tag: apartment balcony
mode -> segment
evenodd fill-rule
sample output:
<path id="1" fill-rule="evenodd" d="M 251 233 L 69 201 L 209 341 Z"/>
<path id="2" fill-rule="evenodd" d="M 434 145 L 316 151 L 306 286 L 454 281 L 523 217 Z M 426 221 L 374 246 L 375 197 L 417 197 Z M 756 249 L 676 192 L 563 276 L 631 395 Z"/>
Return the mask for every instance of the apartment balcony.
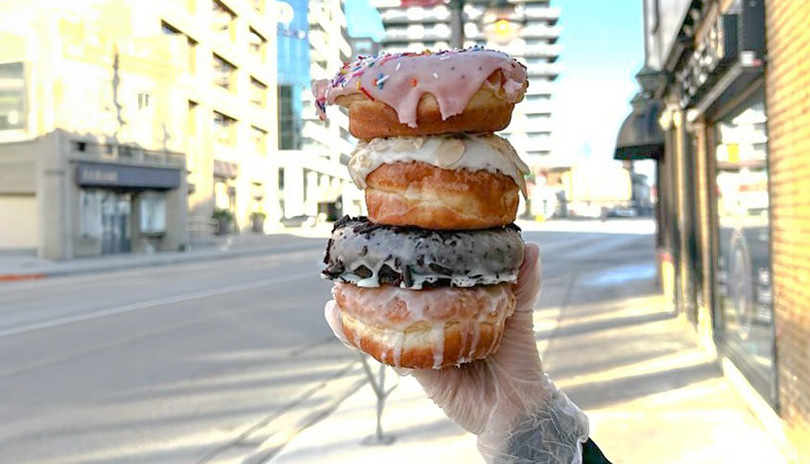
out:
<path id="1" fill-rule="evenodd" d="M 526 58 L 546 58 L 553 61 L 559 58 L 562 48 L 559 44 L 544 44 L 542 45 L 525 46 L 522 53 L 517 56 L 522 56 Z"/>
<path id="2" fill-rule="evenodd" d="M 555 78 L 559 75 L 560 71 L 560 66 L 556 63 L 544 63 L 527 64 L 527 72 L 530 79 L 534 76 L 543 76 L 548 77 Z"/>
<path id="3" fill-rule="evenodd" d="M 550 26 L 543 24 L 529 24 L 521 30 L 520 35 L 523 39 L 537 38 L 549 40 L 554 43 L 558 40 L 562 30 L 560 26 Z"/>
<path id="4" fill-rule="evenodd" d="M 552 113 L 552 105 L 550 101 L 538 101 L 534 102 L 528 101 L 524 99 L 524 101 L 520 103 L 518 108 L 520 113 L 529 115 L 530 114 L 535 114 L 546 115 Z"/>
<path id="5" fill-rule="evenodd" d="M 533 8 L 527 7 L 524 11 L 526 19 L 531 20 L 547 21 L 551 25 L 555 25 L 559 19 L 561 14 L 561 9 L 557 7 Z"/>
<path id="6" fill-rule="evenodd" d="M 389 29 L 386 34 L 387 39 L 405 40 L 409 42 L 420 41 L 425 42 L 434 41 L 449 40 L 451 33 L 450 27 L 445 24 L 439 24 L 433 27 L 424 27 L 421 25 L 412 25 L 407 28 Z"/>
<path id="7" fill-rule="evenodd" d="M 440 22 L 445 23 L 449 21 L 450 13 L 449 9 L 445 6 L 438 6 L 431 8 L 412 7 L 407 9 L 401 8 L 394 8 L 385 10 L 381 14 L 383 22 L 386 26 L 389 24 L 410 24 L 414 23 L 427 24 Z"/>

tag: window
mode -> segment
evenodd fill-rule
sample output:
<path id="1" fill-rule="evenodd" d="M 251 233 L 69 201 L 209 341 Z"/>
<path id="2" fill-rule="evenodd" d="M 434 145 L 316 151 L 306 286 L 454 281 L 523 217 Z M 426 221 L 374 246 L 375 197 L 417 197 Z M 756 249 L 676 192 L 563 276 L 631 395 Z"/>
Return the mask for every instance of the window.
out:
<path id="1" fill-rule="evenodd" d="M 232 64 L 214 53 L 213 59 L 214 83 L 219 86 L 225 89 L 235 90 L 235 75 L 236 67 Z"/>
<path id="2" fill-rule="evenodd" d="M 285 187 L 285 182 L 284 178 L 285 174 L 285 169 L 283 168 L 279 168 L 278 171 L 278 187 L 279 191 L 283 191 Z"/>
<path id="3" fill-rule="evenodd" d="M 193 39 L 183 34 L 180 30 L 166 22 L 162 20 L 161 25 L 162 32 L 164 35 L 175 36 L 182 36 L 186 38 L 188 61 L 187 65 L 189 73 L 194 73 L 196 70 L 196 62 L 197 42 Z"/>
<path id="4" fill-rule="evenodd" d="M 253 8 L 255 12 L 259 14 L 263 14 L 265 10 L 265 0 L 253 0 Z"/>
<path id="5" fill-rule="evenodd" d="M 24 75 L 24 70 L 23 63 L 10 63 L 0 64 L 0 131 L 7 130 L 20 130 L 26 128 L 25 105 L 26 85 Z"/>
<path id="6" fill-rule="evenodd" d="M 235 145 L 236 137 L 236 120 L 221 113 L 215 111 L 213 117 L 215 141 L 219 144 L 231 146 Z"/>
<path id="7" fill-rule="evenodd" d="M 251 102 L 262 107 L 266 106 L 267 94 L 267 86 L 255 78 L 251 77 L 250 82 L 251 86 L 250 90 L 250 94 Z"/>
<path id="8" fill-rule="evenodd" d="M 251 126 L 251 136 L 255 153 L 259 155 L 266 156 L 268 151 L 267 142 L 267 132 L 255 126 Z"/>
<path id="9" fill-rule="evenodd" d="M 196 60 L 198 42 L 191 38 L 187 36 L 187 68 L 189 72 L 193 74 L 196 73 L 196 66 L 197 58 Z"/>
<path id="10" fill-rule="evenodd" d="M 139 110 L 143 110 L 150 106 L 151 100 L 151 96 L 149 93 L 141 92 L 142 93 L 138 93 L 138 108 Z"/>
<path id="11" fill-rule="evenodd" d="M 198 152 L 197 154 L 198 140 L 198 110 L 197 112 L 198 105 L 196 102 L 189 100 L 188 105 L 186 128 L 187 149 L 188 149 L 186 160 L 187 171 L 195 171 L 197 166 L 196 167 Z"/>
<path id="12" fill-rule="evenodd" d="M 528 102 L 532 102 L 549 101 L 552 95 L 548 94 L 529 94 L 531 95 L 526 95 L 526 101 Z"/>
<path id="13" fill-rule="evenodd" d="M 773 292 L 771 277 L 770 207 L 767 139 L 767 117 L 764 91 L 760 91 L 716 123 L 714 160 L 715 172 L 712 189 L 715 203 L 714 240 L 717 253 L 717 268 L 714 276 L 716 293 L 714 304 L 714 319 L 717 325 L 716 331 L 728 348 L 730 357 L 739 365 L 744 367 L 743 372 L 764 398 L 775 398 L 774 379 L 776 372 L 774 361 Z"/>
<path id="14" fill-rule="evenodd" d="M 533 123 L 541 123 L 546 122 L 550 120 L 550 114 L 528 114 L 526 115 L 528 122 Z"/>
<path id="15" fill-rule="evenodd" d="M 253 54 L 258 58 L 263 61 L 265 58 L 265 51 L 267 40 L 260 34 L 251 27 L 249 30 L 249 42 L 250 48 Z"/>
<path id="16" fill-rule="evenodd" d="M 235 39 L 236 26 L 235 24 L 237 16 L 234 12 L 222 3 L 220 1 L 214 0 L 212 5 L 213 11 L 212 30 L 223 38 L 232 41 Z"/>
<path id="17" fill-rule="evenodd" d="M 302 148 L 301 120 L 300 116 L 301 112 L 301 91 L 299 87 L 288 85 L 278 85 L 278 119 L 279 149 L 286 150 L 296 150 Z"/>
<path id="18" fill-rule="evenodd" d="M 161 25 L 162 33 L 165 35 L 179 35 L 181 34 L 179 30 L 162 20 Z"/>

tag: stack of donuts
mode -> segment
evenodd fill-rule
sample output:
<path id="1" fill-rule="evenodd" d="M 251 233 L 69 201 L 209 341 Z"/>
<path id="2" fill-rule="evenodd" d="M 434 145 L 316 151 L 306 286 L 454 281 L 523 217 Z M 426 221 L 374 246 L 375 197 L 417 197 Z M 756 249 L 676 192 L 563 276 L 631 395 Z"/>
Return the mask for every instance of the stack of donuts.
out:
<path id="1" fill-rule="evenodd" d="M 313 83 L 318 111 L 324 118 L 326 105 L 336 104 L 348 109 L 350 133 L 360 140 L 349 163 L 350 175 L 359 188 L 364 189 L 369 217 L 345 217 L 336 223 L 326 251 L 324 276 L 335 281 L 333 296 L 347 341 L 382 362 L 396 367 L 437 369 L 485 358 L 498 348 L 506 319 L 513 313 L 515 304 L 514 286 L 523 256 L 523 242 L 518 228 L 514 224 L 520 193 L 527 194 L 523 176 L 529 171 L 508 141 L 493 133 L 508 126 L 515 103 L 521 101 L 528 83 L 525 68 L 506 54 L 477 47 L 463 50 L 366 56 L 345 65 L 333 79 Z"/>

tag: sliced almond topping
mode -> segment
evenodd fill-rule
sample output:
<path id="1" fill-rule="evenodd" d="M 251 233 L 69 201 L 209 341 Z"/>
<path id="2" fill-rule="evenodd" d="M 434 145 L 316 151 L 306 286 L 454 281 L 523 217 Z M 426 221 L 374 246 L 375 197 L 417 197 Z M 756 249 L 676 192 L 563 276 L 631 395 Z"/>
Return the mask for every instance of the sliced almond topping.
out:
<path id="1" fill-rule="evenodd" d="M 464 153 L 465 149 L 465 145 L 463 141 L 455 138 L 448 138 L 442 142 L 437 151 L 437 161 L 440 167 L 450 167 L 458 161 Z"/>

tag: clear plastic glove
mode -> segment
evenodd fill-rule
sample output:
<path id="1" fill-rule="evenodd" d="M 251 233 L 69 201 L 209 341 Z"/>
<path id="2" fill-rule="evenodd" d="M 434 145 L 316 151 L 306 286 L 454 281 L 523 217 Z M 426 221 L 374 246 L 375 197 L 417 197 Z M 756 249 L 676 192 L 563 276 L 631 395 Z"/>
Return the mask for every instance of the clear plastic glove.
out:
<path id="1" fill-rule="evenodd" d="M 496 352 L 483 360 L 439 370 L 413 370 L 412 374 L 421 384 L 430 398 L 455 422 L 478 437 L 478 449 L 489 464 L 578 464 L 582 462 L 582 444 L 588 438 L 588 421 L 584 413 L 556 388 L 544 372 L 537 348 L 533 327 L 533 307 L 540 290 L 539 250 L 536 244 L 528 243 L 525 248 L 525 257 L 520 272 L 516 289 L 517 302 L 515 312 L 507 321 L 501 344 Z M 337 321 L 337 310 L 331 300 L 325 307 L 327 321 L 337 337 L 348 345 Z"/>

